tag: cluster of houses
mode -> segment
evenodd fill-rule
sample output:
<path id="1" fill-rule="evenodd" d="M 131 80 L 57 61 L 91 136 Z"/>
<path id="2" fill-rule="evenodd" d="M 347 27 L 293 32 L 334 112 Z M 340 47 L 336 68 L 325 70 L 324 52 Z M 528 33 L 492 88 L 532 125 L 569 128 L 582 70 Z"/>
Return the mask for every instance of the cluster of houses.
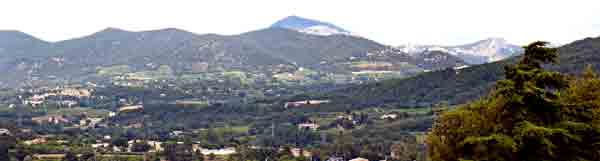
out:
<path id="1" fill-rule="evenodd" d="M 284 108 L 288 108 L 305 107 L 309 107 L 324 104 L 330 103 L 332 101 L 328 100 L 302 100 L 304 101 L 287 102 L 285 103 Z"/>
<path id="2" fill-rule="evenodd" d="M 54 97 L 72 97 L 70 98 L 54 101 L 57 105 L 71 107 L 75 106 L 79 103 L 77 99 L 85 98 L 91 96 L 94 91 L 93 89 L 81 88 L 69 88 L 57 87 L 53 89 L 48 89 L 36 91 L 34 95 L 28 98 L 22 98 L 22 104 L 27 105 L 34 107 L 38 107 L 48 102 L 49 98 Z M 70 99 L 72 98 L 78 98 L 76 99 Z"/>
<path id="3" fill-rule="evenodd" d="M 34 117 L 30 119 L 34 122 L 41 125 L 44 124 L 52 124 L 56 125 L 61 124 L 71 124 L 71 121 L 65 117 L 61 115 L 48 115 L 46 116 Z"/>
<path id="4" fill-rule="evenodd" d="M 319 128 L 321 126 L 315 123 L 309 122 L 307 123 L 302 123 L 297 125 L 299 129 L 309 129 L 315 131 L 317 131 Z"/>
<path id="5" fill-rule="evenodd" d="M 90 117 L 84 114 L 80 115 L 67 116 L 58 114 L 54 114 L 52 115 L 48 115 L 36 117 L 32 117 L 31 120 L 33 122 L 40 125 L 61 125 L 70 126 L 76 128 L 84 129 L 93 128 L 99 126 L 109 126 L 104 124 L 107 124 L 105 123 L 101 123 L 107 118 L 105 117 Z M 116 116 L 116 112 L 109 112 L 108 116 L 106 117 L 112 117 Z"/>
<path id="6" fill-rule="evenodd" d="M 127 143 L 127 147 L 118 147 L 111 144 L 105 141 L 100 140 L 96 141 L 99 142 L 90 146 L 93 148 L 101 148 L 108 149 L 114 152 L 133 152 L 133 148 L 135 144 L 141 143 L 146 144 L 151 148 L 146 152 L 163 152 L 165 149 L 165 142 L 157 141 L 129 140 Z M 192 143 L 192 151 L 198 151 L 205 155 L 213 154 L 218 155 L 229 155 L 234 154 L 237 152 L 235 148 L 231 147 L 227 147 L 218 149 L 209 149 L 201 147 L 199 143 Z M 182 142 L 176 142 L 176 144 L 185 144 Z M 108 137 L 110 136 L 105 136 Z"/>
<path id="7" fill-rule="evenodd" d="M 145 152 L 155 153 L 164 152 L 167 143 L 165 142 L 149 140 L 139 140 L 139 139 L 127 141 L 126 147 L 121 147 L 111 144 L 112 137 L 108 135 L 98 139 L 95 144 L 90 144 L 89 146 L 94 149 L 119 153 L 126 152 L 135 152 L 133 147 L 137 144 L 147 144 L 149 148 Z M 193 152 L 194 151 L 199 152 L 205 155 L 210 155 L 212 154 L 221 156 L 225 156 L 234 154 L 238 152 L 236 148 L 232 147 L 226 147 L 214 149 L 203 148 L 199 142 L 193 142 L 191 146 Z M 63 145 L 70 143 L 64 140 L 53 140 L 54 136 L 48 135 L 46 136 L 39 136 L 35 139 L 27 140 L 23 142 L 26 145 L 60 144 Z M 300 157 L 313 158 L 313 152 L 309 150 L 302 148 L 290 148 L 289 150 L 290 154 L 294 157 Z M 368 159 L 359 157 L 358 158 L 350 159 L 341 157 L 331 156 L 326 161 L 369 161 Z M 11 135 L 10 131 L 6 129 L 0 129 L 0 136 L 4 136 Z M 173 142 L 170 144 L 185 144 L 182 142 Z M 253 146 L 249 148 L 260 148 L 262 147 Z M 392 152 L 392 158 L 394 158 L 394 154 Z M 284 148 L 279 149 L 284 151 Z"/>

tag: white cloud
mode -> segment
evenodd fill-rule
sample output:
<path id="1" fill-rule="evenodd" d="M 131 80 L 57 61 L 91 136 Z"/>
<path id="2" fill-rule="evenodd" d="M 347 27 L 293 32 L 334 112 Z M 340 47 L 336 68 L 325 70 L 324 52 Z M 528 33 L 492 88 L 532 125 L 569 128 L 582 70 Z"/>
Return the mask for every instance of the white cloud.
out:
<path id="1" fill-rule="evenodd" d="M 374 40 L 393 45 L 411 42 L 426 44 L 461 44 L 489 37 L 504 37 L 511 42 L 523 44 L 535 40 L 545 40 L 560 43 L 565 43 L 586 37 L 600 36 L 600 1 L 594 0 L 497 0 L 493 1 L 471 0 L 373 0 L 369 1 L 359 0 L 300 0 L 296 1 L 282 0 L 257 0 L 253 1 L 235 0 L 204 1 L 196 0 L 171 0 L 167 1 L 139 0 L 54 0 L 50 1 L 28 0 L 10 1 L 0 1 L 0 29 L 14 29 L 21 30 L 47 40 L 55 41 L 90 34 L 106 27 L 117 27 L 129 30 L 146 30 L 170 27 L 175 27 L 198 33 L 236 34 L 266 27 L 278 19 L 294 14 L 299 16 L 331 22 Z"/>

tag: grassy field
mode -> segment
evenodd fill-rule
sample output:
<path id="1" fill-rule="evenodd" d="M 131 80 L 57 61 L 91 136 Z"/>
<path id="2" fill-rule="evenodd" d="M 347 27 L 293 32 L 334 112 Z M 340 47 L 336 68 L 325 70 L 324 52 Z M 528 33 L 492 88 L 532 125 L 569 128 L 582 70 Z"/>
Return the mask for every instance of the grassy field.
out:
<path id="1" fill-rule="evenodd" d="M 389 67 L 393 65 L 392 63 L 386 62 L 378 62 L 360 61 L 356 61 L 358 62 L 353 62 L 351 63 L 351 67 L 358 68 L 378 68 Z"/>
<path id="2" fill-rule="evenodd" d="M 106 110 L 97 109 L 89 108 L 75 107 L 73 108 L 65 108 L 54 110 L 52 110 L 48 111 L 48 115 L 64 115 L 69 116 L 76 115 L 85 114 L 89 117 L 107 117 L 110 111 Z"/>
<path id="3" fill-rule="evenodd" d="M 249 131 L 250 127 L 248 126 L 233 126 L 231 127 L 220 127 L 213 129 L 218 133 L 239 133 L 237 134 L 243 133 L 247 133 Z"/>
<path id="4" fill-rule="evenodd" d="M 131 70 L 128 65 L 117 65 L 113 66 L 105 67 L 100 67 L 98 70 L 97 74 L 101 76 L 113 76 L 120 75 L 122 74 L 131 72 Z"/>

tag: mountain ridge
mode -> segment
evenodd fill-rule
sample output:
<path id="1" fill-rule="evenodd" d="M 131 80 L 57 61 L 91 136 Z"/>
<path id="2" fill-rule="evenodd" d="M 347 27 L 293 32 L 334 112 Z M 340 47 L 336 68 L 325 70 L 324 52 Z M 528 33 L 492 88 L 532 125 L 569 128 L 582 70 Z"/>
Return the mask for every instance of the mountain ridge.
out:
<path id="1" fill-rule="evenodd" d="M 514 56 L 518 55 L 523 52 L 520 46 L 511 44 L 507 42 L 504 38 L 492 37 L 471 43 L 460 45 L 449 46 L 437 45 L 414 45 L 410 44 L 406 45 L 401 45 L 396 47 L 403 51 L 412 54 L 418 54 L 426 52 L 435 51 L 442 51 L 460 57 L 467 62 L 471 64 L 482 64 L 502 60 Z"/>
<path id="2" fill-rule="evenodd" d="M 274 70 L 281 67 L 292 68 L 306 68 L 336 74 L 350 75 L 354 79 L 364 73 L 368 75 L 393 72 L 398 76 L 405 77 L 425 72 L 454 68 L 462 68 L 470 64 L 449 52 L 434 51 L 425 53 L 411 54 L 363 37 L 346 34 L 333 34 L 329 35 L 313 34 L 282 27 L 269 27 L 234 35 L 199 34 L 176 28 L 168 28 L 140 31 L 130 31 L 114 27 L 108 27 L 89 35 L 56 42 L 47 42 L 29 35 L 33 41 L 22 41 L 20 48 L 9 48 L 16 45 L 0 45 L 3 54 L 0 57 L 0 68 L 7 77 L 1 81 L 18 83 L 31 79 L 57 78 L 75 80 L 94 78 L 97 70 L 117 66 L 125 66 L 132 72 L 153 70 L 162 65 L 167 66 L 177 74 L 234 70 L 253 72 L 259 71 L 271 75 L 286 70 Z M 331 25 L 335 28 L 340 28 L 330 23 L 296 17 L 287 17 L 287 19 L 310 22 L 301 25 Z M 0 40 L 5 39 L 9 42 L 19 42 L 23 38 L 3 36 Z M 14 35 L 27 35 L 24 33 L 14 31 Z M 285 22 L 285 18 L 277 22 Z"/>
<path id="3" fill-rule="evenodd" d="M 139 71 L 152 70 L 159 65 L 169 66 L 176 73 L 185 73 L 190 71 L 193 66 L 207 66 L 207 70 L 222 70 L 261 71 L 267 73 L 279 65 L 301 67 L 307 67 L 317 70 L 338 73 L 349 73 L 362 70 L 355 69 L 350 62 L 363 63 L 388 63 L 392 65 L 380 70 L 403 70 L 410 75 L 422 70 L 415 66 L 414 58 L 399 57 L 395 55 L 368 55 L 372 51 L 376 51 L 387 46 L 365 38 L 345 35 L 317 36 L 280 28 L 267 28 L 230 36 L 224 36 L 212 34 L 201 35 L 177 29 L 164 29 L 134 32 L 113 28 L 108 28 L 86 36 L 52 43 L 42 46 L 33 43 L 24 49 L 24 53 L 34 54 L 18 54 L 17 50 L 9 50 L 0 67 L 8 76 L 3 81 L 21 82 L 25 79 L 37 79 L 56 78 L 73 79 L 94 77 L 96 70 L 113 66 L 126 65 L 133 71 Z M 401 63 L 406 61 L 414 66 L 406 66 Z"/>
<path id="4" fill-rule="evenodd" d="M 395 79 L 340 89 L 336 91 L 320 95 L 327 98 L 332 98 L 339 102 L 347 102 L 347 104 L 366 106 L 379 106 L 390 104 L 405 106 L 430 106 L 442 103 L 446 104 L 455 105 L 464 103 L 478 99 L 486 96 L 485 93 L 489 92 L 493 87 L 496 81 L 504 78 L 504 66 L 515 63 L 519 58 L 518 56 L 504 60 L 470 67 L 461 69 L 448 69 L 420 74 L 414 77 L 402 79 Z M 559 52 L 558 64 L 550 64 L 545 66 L 550 70 L 576 75 L 580 74 L 584 69 L 585 65 L 591 65 L 595 70 L 600 71 L 600 37 L 578 40 L 558 48 Z"/>

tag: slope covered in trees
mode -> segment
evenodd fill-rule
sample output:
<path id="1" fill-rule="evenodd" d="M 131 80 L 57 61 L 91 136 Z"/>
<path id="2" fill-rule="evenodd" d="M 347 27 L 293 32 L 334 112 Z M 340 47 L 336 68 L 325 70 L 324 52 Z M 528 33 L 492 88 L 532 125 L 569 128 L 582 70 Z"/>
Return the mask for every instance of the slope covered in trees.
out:
<path id="1" fill-rule="evenodd" d="M 558 55 L 558 50 L 554 48 L 547 48 L 544 42 L 536 42 L 526 47 L 524 55 L 516 65 L 506 66 L 504 70 L 505 79 L 498 81 L 494 89 L 489 95 L 482 99 L 442 114 L 435 122 L 431 133 L 428 138 L 429 151 L 431 159 L 437 161 L 478 160 L 518 161 L 541 160 L 572 160 L 591 161 L 600 159 L 600 125 L 600 78 L 592 71 L 592 66 L 588 66 L 581 77 L 575 77 L 544 69 L 543 64 L 557 61 Z M 563 48 L 562 51 L 570 50 L 574 48 Z"/>
<path id="2" fill-rule="evenodd" d="M 516 57 L 504 61 L 474 66 L 458 70 L 452 69 L 426 73 L 411 78 L 390 80 L 360 86 L 356 86 L 339 90 L 326 94 L 327 96 L 339 99 L 339 102 L 349 102 L 353 104 L 363 105 L 379 105 L 392 103 L 407 106 L 427 106 L 444 102 L 451 104 L 460 104 L 477 99 L 489 92 L 498 80 L 504 78 L 503 67 L 509 64 L 516 62 L 521 57 Z M 543 66 L 548 69 L 575 75 L 582 72 L 585 64 L 590 64 L 593 69 L 600 70 L 600 38 L 586 38 L 558 48 L 558 50 L 561 54 L 557 57 L 557 63 Z"/>

